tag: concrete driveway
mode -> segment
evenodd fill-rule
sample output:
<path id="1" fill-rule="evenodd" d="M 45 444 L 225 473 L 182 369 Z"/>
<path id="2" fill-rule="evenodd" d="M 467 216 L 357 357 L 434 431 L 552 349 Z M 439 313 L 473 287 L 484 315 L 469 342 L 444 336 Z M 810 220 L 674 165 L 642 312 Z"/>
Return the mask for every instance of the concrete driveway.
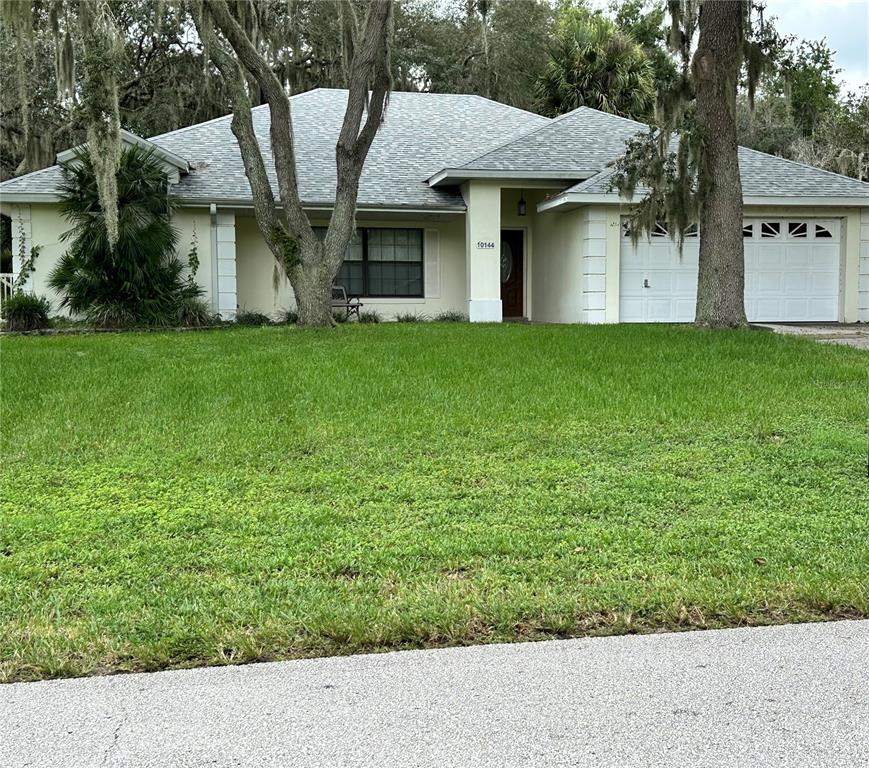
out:
<path id="1" fill-rule="evenodd" d="M 212 767 L 402 766 L 447 768 L 451 766 L 717 766 L 856 766 L 869 764 L 869 620 L 821 624 L 532 643 L 374 655 L 0 686 L 0 765 L 6 767 Z"/>
<path id="2" fill-rule="evenodd" d="M 869 350 L 869 324 L 815 323 L 817 324 L 756 324 L 756 327 L 768 329 L 780 334 L 801 336 L 825 343 L 830 343 L 850 346 L 860 349 Z"/>

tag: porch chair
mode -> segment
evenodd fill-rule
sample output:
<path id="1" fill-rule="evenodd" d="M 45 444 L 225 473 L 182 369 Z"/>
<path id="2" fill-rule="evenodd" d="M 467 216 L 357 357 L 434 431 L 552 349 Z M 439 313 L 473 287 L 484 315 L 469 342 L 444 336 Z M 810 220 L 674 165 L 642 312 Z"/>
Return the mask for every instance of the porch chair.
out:
<path id="1" fill-rule="evenodd" d="M 345 312 L 345 317 L 349 320 L 354 314 L 358 321 L 360 317 L 360 311 L 363 305 L 358 298 L 348 298 L 344 286 L 338 285 L 332 285 L 332 296 L 331 305 L 333 310 L 341 311 Z"/>

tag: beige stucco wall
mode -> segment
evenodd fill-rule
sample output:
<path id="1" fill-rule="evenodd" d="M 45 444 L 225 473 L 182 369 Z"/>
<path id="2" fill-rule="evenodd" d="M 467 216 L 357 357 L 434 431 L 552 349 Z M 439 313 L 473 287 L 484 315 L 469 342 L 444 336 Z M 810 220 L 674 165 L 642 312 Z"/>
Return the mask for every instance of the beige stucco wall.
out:
<path id="1" fill-rule="evenodd" d="M 60 308 L 60 297 L 48 287 L 48 279 L 62 253 L 66 250 L 66 244 L 61 242 L 61 235 L 71 228 L 61 216 L 58 205 L 39 204 L 15 206 L 11 210 L 13 239 L 13 269 L 17 276 L 21 266 L 19 262 L 17 240 L 20 222 L 24 224 L 26 232 L 28 213 L 30 220 L 30 236 L 27 251 L 33 246 L 39 246 L 39 254 L 36 259 L 25 289 L 37 295 L 46 297 L 51 302 L 53 314 L 65 314 Z"/>
<path id="2" fill-rule="evenodd" d="M 407 219 L 359 220 L 359 226 L 376 227 L 417 228 L 424 230 L 424 298 L 409 299 L 405 298 L 363 298 L 364 310 L 376 310 L 386 319 L 392 319 L 398 314 L 410 313 L 432 317 L 443 311 L 467 312 L 465 280 L 465 225 L 463 216 L 457 215 L 438 219 Z M 259 232 L 254 218 L 247 213 L 237 212 L 236 221 L 237 292 L 239 309 L 260 312 L 273 316 L 296 305 L 288 280 L 281 273 L 275 285 L 275 261 Z M 326 226 L 328 221 L 315 219 L 311 222 L 315 226 Z"/>
<path id="3" fill-rule="evenodd" d="M 365 309 L 375 309 L 386 318 L 408 312 L 430 316 L 446 310 L 468 313 L 468 282 L 484 301 L 500 296 L 499 248 L 474 250 L 477 239 L 492 238 L 498 244 L 501 228 L 519 228 L 525 232 L 525 316 L 543 322 L 618 322 L 620 240 L 619 219 L 624 210 L 614 205 L 537 213 L 536 206 L 545 193 L 484 183 L 467 192 L 472 203 L 481 202 L 469 225 L 465 216 L 372 221 L 360 221 L 361 226 L 416 227 L 425 230 L 425 299 L 364 299 Z M 869 322 L 869 208 L 771 207 L 747 206 L 746 216 L 838 218 L 842 221 L 842 248 L 840 320 Z M 249 211 L 234 211 L 234 218 L 237 301 L 239 308 L 275 314 L 294 305 L 290 287 L 283 277 L 273 286 L 274 262 Z M 69 229 L 56 204 L 3 204 L 3 212 L 12 217 L 13 238 L 18 237 L 20 215 L 24 228 L 26 246 L 39 245 L 41 249 L 27 289 L 51 299 L 54 312 L 59 313 L 59 299 L 47 286 L 48 276 L 66 247 L 59 238 Z M 217 308 L 218 290 L 212 242 L 212 220 L 207 208 L 176 210 L 173 221 L 179 232 L 178 256 L 186 263 L 195 227 L 200 265 L 196 278 L 212 307 Z M 527 200 L 527 216 L 518 217 L 517 206 L 520 194 Z M 476 268 L 469 273 L 466 253 L 470 253 Z"/>
<path id="4" fill-rule="evenodd" d="M 214 273 L 211 244 L 211 224 L 210 215 L 207 209 L 199 208 L 197 209 L 178 209 L 173 216 L 173 224 L 178 232 L 178 240 L 177 253 L 182 263 L 186 265 L 193 240 L 194 230 L 197 238 L 197 249 L 199 264 L 195 277 L 197 283 L 204 291 L 203 299 L 214 309 L 213 283 Z"/>
<path id="5" fill-rule="evenodd" d="M 469 314 L 471 321 L 500 322 L 502 315 L 500 295 L 500 242 L 501 220 L 501 189 L 499 183 L 473 180 L 462 185 L 462 194 L 467 206 L 467 213 L 465 217 L 465 241 L 467 245 L 466 282 L 468 289 L 468 305 L 465 311 Z"/>
<path id="6" fill-rule="evenodd" d="M 71 225 L 61 216 L 59 204 L 13 204 L 3 207 L 3 212 L 12 218 L 13 244 L 13 271 L 17 275 L 20 270 L 17 241 L 22 224 L 24 229 L 26 250 L 37 245 L 40 250 L 24 289 L 37 295 L 47 297 L 51 303 L 53 314 L 66 315 L 67 311 L 61 308 L 61 297 L 49 287 L 48 280 L 58 261 L 69 245 L 61 240 L 62 234 L 71 229 Z M 186 265 L 193 237 L 194 227 L 198 238 L 198 253 L 200 264 L 196 277 L 197 282 L 205 291 L 205 299 L 211 302 L 212 276 L 210 218 L 207 210 L 199 209 L 177 210 L 173 216 L 173 223 L 178 231 L 178 256 Z"/>
<path id="7" fill-rule="evenodd" d="M 534 237 L 535 251 L 532 268 L 533 320 L 541 322 L 562 323 L 580 322 L 582 318 L 581 297 L 583 225 L 584 212 L 580 209 L 562 212 L 547 212 L 537 215 Z"/>

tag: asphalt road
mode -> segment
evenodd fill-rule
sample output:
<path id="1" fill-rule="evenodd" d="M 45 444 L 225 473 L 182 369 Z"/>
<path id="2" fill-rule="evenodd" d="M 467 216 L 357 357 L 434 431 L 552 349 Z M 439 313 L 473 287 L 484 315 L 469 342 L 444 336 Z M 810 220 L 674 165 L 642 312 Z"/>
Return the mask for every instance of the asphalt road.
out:
<path id="1" fill-rule="evenodd" d="M 869 621 L 821 624 L 532 643 L 385 654 L 0 686 L 0 766 L 90 767 L 244 767 L 438 766 L 643 766 L 803 766 L 869 766 Z"/>

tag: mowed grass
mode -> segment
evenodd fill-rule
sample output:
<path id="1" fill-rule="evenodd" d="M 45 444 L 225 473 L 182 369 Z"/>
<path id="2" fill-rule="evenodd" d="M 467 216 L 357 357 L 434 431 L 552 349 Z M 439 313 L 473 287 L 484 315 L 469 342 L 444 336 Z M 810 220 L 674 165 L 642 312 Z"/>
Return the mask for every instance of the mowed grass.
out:
<path id="1" fill-rule="evenodd" d="M 345 326 L 328 331 L 272 328 L 223 331 L 3 339 L 2 344 L 2 516 L 0 520 L 0 675 L 5 681 L 414 647 L 696 627 L 714 627 L 869 615 L 869 482 L 866 477 L 867 361 L 866 353 L 762 332 L 706 332 L 680 327 L 573 327 L 410 324 Z"/>

